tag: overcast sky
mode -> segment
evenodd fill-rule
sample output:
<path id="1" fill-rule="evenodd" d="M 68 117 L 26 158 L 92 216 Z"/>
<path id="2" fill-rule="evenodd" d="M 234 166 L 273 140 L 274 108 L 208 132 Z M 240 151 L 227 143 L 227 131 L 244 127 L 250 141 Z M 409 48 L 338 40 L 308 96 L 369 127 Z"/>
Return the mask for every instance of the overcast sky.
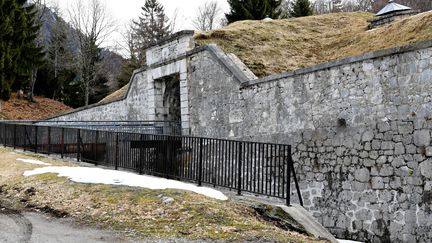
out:
<path id="1" fill-rule="evenodd" d="M 122 38 L 120 34 L 126 25 L 133 19 L 137 19 L 141 12 L 141 8 L 144 4 L 146 0 L 101 0 L 106 6 L 111 15 L 115 18 L 119 28 L 119 33 L 117 33 L 112 37 L 110 42 L 106 43 L 103 45 L 111 47 Z M 199 6 L 210 0 L 160 0 L 158 1 L 164 5 L 167 16 L 171 19 L 177 9 L 178 14 L 176 26 L 176 30 L 193 29 L 192 21 Z M 63 17 L 67 20 L 67 9 L 75 0 L 47 0 L 48 4 L 57 3 L 61 10 Z M 228 12 L 229 6 L 226 0 L 216 0 L 220 5 L 224 12 Z"/>

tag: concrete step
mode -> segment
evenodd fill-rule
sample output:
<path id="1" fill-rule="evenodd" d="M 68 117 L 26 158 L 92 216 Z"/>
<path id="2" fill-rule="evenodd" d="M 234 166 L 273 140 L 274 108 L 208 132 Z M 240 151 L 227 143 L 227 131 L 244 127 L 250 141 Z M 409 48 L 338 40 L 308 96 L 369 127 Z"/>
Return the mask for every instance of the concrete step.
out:
<path id="1" fill-rule="evenodd" d="M 324 239 L 328 240 L 333 243 L 338 243 L 338 240 L 321 225 L 306 209 L 299 205 L 294 204 L 291 206 L 275 205 L 280 208 L 290 216 L 294 220 L 300 225 L 301 225 L 306 232 L 311 235 L 319 239 Z"/>

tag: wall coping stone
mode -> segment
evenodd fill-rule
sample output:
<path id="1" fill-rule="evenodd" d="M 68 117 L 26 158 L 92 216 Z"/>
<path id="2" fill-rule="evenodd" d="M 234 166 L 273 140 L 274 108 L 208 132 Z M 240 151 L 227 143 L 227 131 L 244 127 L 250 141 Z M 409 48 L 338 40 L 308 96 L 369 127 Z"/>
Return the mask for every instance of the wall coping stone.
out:
<path id="1" fill-rule="evenodd" d="M 166 37 L 165 37 L 158 41 L 156 41 L 145 46 L 144 47 L 146 50 L 157 46 L 161 46 L 174 40 L 180 37 L 185 36 L 189 36 L 194 35 L 195 32 L 192 30 L 182 30 Z"/>

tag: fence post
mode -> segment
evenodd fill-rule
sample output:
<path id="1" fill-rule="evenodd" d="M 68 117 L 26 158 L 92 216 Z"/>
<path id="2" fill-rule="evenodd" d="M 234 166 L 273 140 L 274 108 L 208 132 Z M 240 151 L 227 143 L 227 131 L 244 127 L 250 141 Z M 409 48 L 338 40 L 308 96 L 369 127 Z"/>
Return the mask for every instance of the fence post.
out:
<path id="1" fill-rule="evenodd" d="M 118 150 L 119 152 L 118 143 L 119 143 L 118 132 L 116 132 L 115 150 L 115 170 L 118 170 L 118 155 L 119 157 Z"/>
<path id="2" fill-rule="evenodd" d="M 286 204 L 287 206 L 291 206 L 290 202 L 291 186 L 291 165 L 292 161 L 291 154 L 291 147 L 289 144 L 288 149 L 288 159 L 286 160 L 287 168 L 287 182 L 286 199 Z"/>
<path id="3" fill-rule="evenodd" d="M 241 195 L 242 179 L 242 142 L 239 142 L 239 148 L 238 153 L 239 151 L 238 160 L 238 177 L 237 194 L 240 195 Z"/>
<path id="4" fill-rule="evenodd" d="M 61 158 L 64 158 L 64 129 L 62 126 L 61 131 Z"/>
<path id="5" fill-rule="evenodd" d="M 80 141 L 80 129 L 77 129 L 77 144 L 76 142 L 77 146 L 77 162 L 80 162 L 80 155 L 81 153 L 80 148 L 81 150 Z"/>
<path id="6" fill-rule="evenodd" d="M 202 178 L 203 162 L 203 138 L 200 138 L 200 144 L 199 157 L 198 180 L 198 186 L 201 186 L 202 184 Z"/>
<path id="7" fill-rule="evenodd" d="M 291 168 L 293 175 L 294 180 L 296 189 L 297 191 L 297 193 L 299 200 L 300 205 L 303 206 L 303 202 L 299 186 L 296 174 L 293 163 L 292 155 L 290 153 Z"/>
<path id="8" fill-rule="evenodd" d="M 38 126 L 36 125 L 34 125 L 35 129 L 35 141 L 34 152 L 37 153 L 38 149 Z"/>
<path id="9" fill-rule="evenodd" d="M 139 174 L 142 175 L 143 173 L 143 161 L 142 161 L 144 156 L 143 153 L 143 148 L 140 148 L 139 151 L 140 151 L 139 154 Z M 144 136 L 142 133 L 140 136 L 140 142 L 144 141 Z"/>
<path id="10" fill-rule="evenodd" d="M 2 143 L 4 147 L 5 144 L 5 132 L 4 134 L 5 128 L 5 124 L 3 123 L 1 123 L 1 128 L 2 128 L 0 132 L 1 132 L 2 138 Z"/>
<path id="11" fill-rule="evenodd" d="M 18 125 L 14 124 L 14 128 L 13 143 L 13 147 L 15 150 L 16 146 L 16 130 L 17 126 Z"/>
<path id="12" fill-rule="evenodd" d="M 48 133 L 48 155 L 50 154 L 51 150 L 51 127 L 47 127 Z"/>
<path id="13" fill-rule="evenodd" d="M 0 131 L 2 139 L 2 143 L 5 148 L 6 141 L 5 143 L 5 132 L 4 134 L 5 128 L 4 130 L 5 125 L 4 123 L 0 123 L 1 127 L 1 131 Z"/>
<path id="14" fill-rule="evenodd" d="M 98 165 L 97 158 L 98 142 L 99 132 L 100 131 L 96 130 L 95 135 L 94 152 L 94 162 L 96 166 Z"/>

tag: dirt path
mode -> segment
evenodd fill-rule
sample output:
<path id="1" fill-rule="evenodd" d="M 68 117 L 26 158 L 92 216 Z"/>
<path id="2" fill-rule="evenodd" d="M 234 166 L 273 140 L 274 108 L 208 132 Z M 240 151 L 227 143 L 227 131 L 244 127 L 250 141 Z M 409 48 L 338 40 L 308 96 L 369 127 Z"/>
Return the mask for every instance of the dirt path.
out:
<path id="1" fill-rule="evenodd" d="M 85 227 L 78 226 L 69 219 L 59 219 L 49 217 L 43 214 L 35 213 L 20 213 L 20 212 L 0 207 L 0 242 L 9 243 L 19 242 L 26 243 L 35 243 L 44 242 L 48 243 L 53 242 L 65 243 L 74 242 L 89 242 L 93 243 L 106 242 L 133 242 L 133 241 L 107 231 Z"/>

